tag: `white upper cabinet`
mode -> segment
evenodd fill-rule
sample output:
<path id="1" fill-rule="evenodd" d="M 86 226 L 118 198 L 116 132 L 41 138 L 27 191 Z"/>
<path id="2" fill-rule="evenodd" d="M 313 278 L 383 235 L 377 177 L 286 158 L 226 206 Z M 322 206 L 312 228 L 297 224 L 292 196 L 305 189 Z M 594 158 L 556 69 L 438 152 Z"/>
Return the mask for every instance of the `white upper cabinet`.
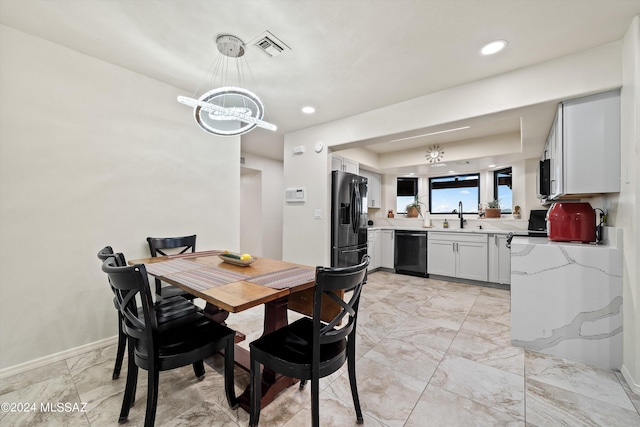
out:
<path id="1" fill-rule="evenodd" d="M 550 190 L 549 199 L 554 200 L 566 195 L 583 195 L 620 192 L 621 161 L 620 156 L 620 92 L 616 90 L 564 102 L 559 105 L 556 117 L 548 139 L 543 158 L 550 158 Z"/>
<path id="2" fill-rule="evenodd" d="M 381 208 L 381 182 L 382 178 L 379 174 L 372 172 L 361 170 L 359 175 L 366 177 L 368 181 L 367 186 L 367 208 Z"/>
<path id="3" fill-rule="evenodd" d="M 354 161 L 332 153 L 331 159 L 332 165 L 331 167 L 332 171 L 335 170 L 347 172 L 355 174 L 359 174 L 359 164 Z"/>

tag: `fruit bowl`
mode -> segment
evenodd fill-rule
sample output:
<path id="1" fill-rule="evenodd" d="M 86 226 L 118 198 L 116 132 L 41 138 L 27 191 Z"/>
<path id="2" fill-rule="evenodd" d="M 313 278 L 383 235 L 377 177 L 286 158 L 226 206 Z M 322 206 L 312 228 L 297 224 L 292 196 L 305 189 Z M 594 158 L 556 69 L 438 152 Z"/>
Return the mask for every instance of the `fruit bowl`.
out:
<path id="1" fill-rule="evenodd" d="M 241 255 L 236 253 L 228 252 L 227 253 L 219 254 L 219 258 L 226 262 L 234 265 L 243 266 L 247 266 L 254 262 L 257 258 L 252 256 L 248 259 L 241 259 Z"/>

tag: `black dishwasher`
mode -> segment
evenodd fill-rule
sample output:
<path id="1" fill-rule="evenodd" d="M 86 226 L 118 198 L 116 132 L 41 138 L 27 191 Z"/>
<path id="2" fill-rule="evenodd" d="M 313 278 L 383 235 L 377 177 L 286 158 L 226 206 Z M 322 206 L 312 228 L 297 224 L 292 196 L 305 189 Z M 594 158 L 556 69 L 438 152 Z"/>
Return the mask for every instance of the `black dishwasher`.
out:
<path id="1" fill-rule="evenodd" d="M 395 250 L 394 265 L 396 273 L 414 275 L 424 277 L 428 277 L 427 272 L 427 231 L 395 231 Z"/>

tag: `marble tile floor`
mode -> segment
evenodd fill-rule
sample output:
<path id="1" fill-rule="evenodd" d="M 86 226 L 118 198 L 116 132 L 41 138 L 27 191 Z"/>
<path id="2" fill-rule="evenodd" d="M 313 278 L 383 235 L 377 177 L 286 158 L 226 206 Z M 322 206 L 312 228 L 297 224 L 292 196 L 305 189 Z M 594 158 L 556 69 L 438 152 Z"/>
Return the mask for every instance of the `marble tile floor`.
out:
<path id="1" fill-rule="evenodd" d="M 632 393 L 620 373 L 593 368 L 584 364 L 525 350 L 510 345 L 510 302 L 509 291 L 380 272 L 371 274 L 362 295 L 358 331 L 357 371 L 361 402 L 367 427 L 478 426 L 640 426 L 640 396 Z M 109 346 L 22 374 L 0 380 L 0 402 L 36 404 L 35 412 L 0 412 L 0 426 L 116 426 L 125 382 L 126 371 L 119 380 L 111 381 L 116 345 Z M 161 373 L 156 426 L 211 426 L 232 427 L 248 425 L 248 414 L 240 409 L 232 410 L 226 405 L 223 389 L 221 356 L 206 360 L 207 376 L 203 382 L 196 381 L 191 366 Z M 339 372 L 321 380 L 321 426 L 356 426 L 346 370 L 344 366 Z M 310 399 L 308 386 L 302 391 L 292 386 L 262 411 L 260 425 L 266 427 L 301 427 L 310 425 Z M 262 327 L 263 308 L 230 315 L 229 326 L 248 334 L 244 346 L 258 336 Z M 127 426 L 143 426 L 146 399 L 146 372 L 140 371 L 136 404 L 131 410 Z M 248 373 L 236 368 L 236 390 L 238 394 L 249 383 Z M 83 411 L 51 410 L 59 402 Z"/>

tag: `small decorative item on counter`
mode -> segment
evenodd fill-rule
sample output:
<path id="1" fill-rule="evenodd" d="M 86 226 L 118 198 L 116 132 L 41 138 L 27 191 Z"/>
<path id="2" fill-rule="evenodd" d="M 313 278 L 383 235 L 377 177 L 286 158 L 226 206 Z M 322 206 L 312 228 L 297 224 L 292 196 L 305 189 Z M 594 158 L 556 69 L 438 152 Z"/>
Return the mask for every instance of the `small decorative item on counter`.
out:
<path id="1" fill-rule="evenodd" d="M 513 215 L 514 219 L 521 219 L 521 217 L 520 206 L 516 205 L 514 208 Z"/>
<path id="2" fill-rule="evenodd" d="M 389 209 L 391 210 L 388 210 L 388 212 L 387 217 L 390 218 L 394 218 L 394 215 L 393 210 Z"/>
<path id="3" fill-rule="evenodd" d="M 446 218 L 443 223 L 443 228 L 449 228 L 449 224 Z"/>
<path id="4" fill-rule="evenodd" d="M 478 208 L 478 219 L 480 219 L 484 218 L 485 214 L 484 209 L 481 203 L 480 205 L 479 203 Z"/>

